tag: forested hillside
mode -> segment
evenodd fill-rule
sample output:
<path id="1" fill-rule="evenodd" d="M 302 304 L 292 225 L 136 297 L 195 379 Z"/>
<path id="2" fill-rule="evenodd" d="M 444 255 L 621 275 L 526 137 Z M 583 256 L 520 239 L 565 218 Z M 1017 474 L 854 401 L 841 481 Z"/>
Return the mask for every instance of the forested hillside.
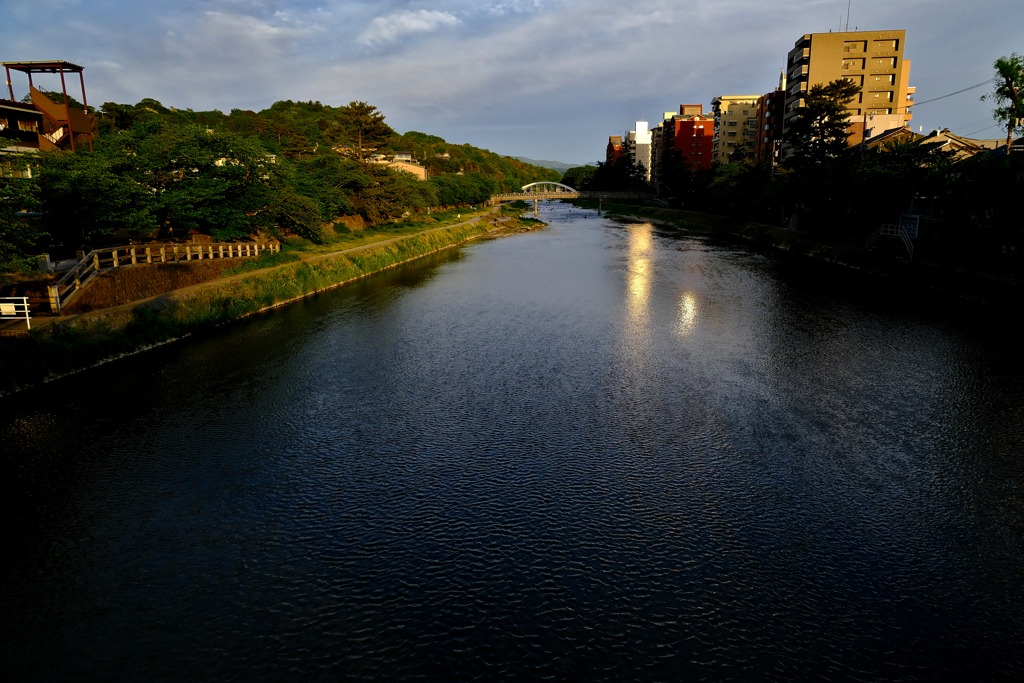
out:
<path id="1" fill-rule="evenodd" d="M 84 245 L 105 240 L 118 230 L 164 237 L 196 232 L 231 240 L 259 232 L 291 232 L 319 242 L 343 216 L 359 216 L 371 225 L 441 207 L 456 207 L 483 203 L 496 192 L 513 191 L 530 182 L 560 179 L 557 171 L 533 166 L 467 144 L 457 145 L 421 132 L 396 133 L 385 123 L 383 113 L 361 101 L 334 108 L 317 102 L 278 102 L 263 111 L 199 112 L 169 108 L 150 98 L 133 105 L 105 103 L 97 113 L 101 121 L 94 151 L 52 151 L 26 155 L 20 163 L 33 167 L 32 178 L 0 178 L 2 197 L 17 198 L 18 207 L 6 201 L 0 220 L 0 261 L 21 262 L 49 244 Z M 427 181 L 370 159 L 392 159 L 398 153 L 408 154 L 429 171 Z M 42 215 L 30 231 L 18 212 L 26 209 Z M 50 242 L 32 238 L 49 233 Z"/>
<path id="2" fill-rule="evenodd" d="M 291 160 L 302 159 L 324 153 L 333 146 L 346 144 L 342 121 L 351 105 L 336 107 L 311 101 L 307 102 L 280 101 L 259 112 L 235 109 L 227 114 L 217 111 L 196 111 L 170 108 L 153 99 L 144 99 L 134 106 L 106 102 L 101 108 L 100 131 L 115 131 L 129 129 L 136 123 L 157 120 L 172 125 L 198 124 L 212 130 L 235 133 L 247 137 L 254 137 L 270 152 Z M 558 180 L 561 174 L 550 169 L 529 164 L 466 144 L 452 144 L 439 137 L 414 131 L 402 134 L 389 130 L 387 136 L 372 148 L 377 153 L 391 154 L 401 152 L 411 153 L 418 162 L 427 167 L 430 176 L 479 173 L 494 180 L 500 190 L 516 190 L 525 184 L 542 180 Z"/>

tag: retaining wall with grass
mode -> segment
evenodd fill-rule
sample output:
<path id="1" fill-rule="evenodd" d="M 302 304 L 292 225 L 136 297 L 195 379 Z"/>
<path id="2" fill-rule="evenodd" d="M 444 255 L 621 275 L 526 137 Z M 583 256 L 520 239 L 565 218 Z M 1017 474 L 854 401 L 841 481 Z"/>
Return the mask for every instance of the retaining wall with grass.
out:
<path id="1" fill-rule="evenodd" d="M 284 265 L 233 277 L 222 283 L 214 282 L 208 286 L 175 291 L 140 304 L 122 306 L 77 317 L 52 325 L 46 330 L 19 337 L 0 337 L 0 393 L 7 393 L 185 336 L 200 330 L 272 308 L 352 281 L 463 242 L 488 232 L 488 226 L 481 222 L 422 233 L 379 246 L 370 246 L 355 252 Z"/>

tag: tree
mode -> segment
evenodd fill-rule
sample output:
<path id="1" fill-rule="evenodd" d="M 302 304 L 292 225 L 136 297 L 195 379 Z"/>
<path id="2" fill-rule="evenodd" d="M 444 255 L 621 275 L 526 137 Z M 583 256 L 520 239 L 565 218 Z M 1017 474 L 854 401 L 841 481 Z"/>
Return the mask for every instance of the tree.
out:
<path id="1" fill-rule="evenodd" d="M 25 211 L 34 211 L 38 206 L 38 185 L 35 179 L 27 178 L 18 178 L 0 172 L 0 262 L 5 270 L 26 270 L 32 267 L 33 256 L 28 252 L 37 241 L 47 235 L 35 229 L 20 212 Z M 9 154 L 5 156 L 5 165 L 10 164 L 9 168 L 26 168 L 29 163 L 27 155 Z"/>
<path id="2" fill-rule="evenodd" d="M 211 133 L 198 125 L 174 126 L 159 124 L 145 127 L 136 126 L 129 135 L 118 135 L 117 140 L 134 140 L 133 149 L 137 156 L 135 181 L 152 189 L 155 204 L 154 211 L 161 227 L 190 229 L 209 234 L 220 240 L 240 238 L 264 228 L 270 228 L 275 224 L 276 208 L 282 199 L 284 189 L 265 149 L 256 138 L 218 132 Z"/>
<path id="3" fill-rule="evenodd" d="M 747 159 L 748 153 L 744 140 L 736 140 L 734 149 L 727 156 L 729 163 L 742 163 Z"/>
<path id="4" fill-rule="evenodd" d="M 358 160 L 363 161 L 364 149 L 374 149 L 382 145 L 390 139 L 394 132 L 384 121 L 385 117 L 377 108 L 362 101 L 354 101 L 338 109 L 332 126 L 325 131 L 324 136 L 333 143 L 346 142 L 355 146 Z"/>
<path id="5" fill-rule="evenodd" d="M 127 148 L 101 145 L 93 152 L 83 150 L 73 153 L 60 150 L 43 151 L 38 154 L 41 211 L 48 227 L 58 241 L 81 247 L 96 238 L 108 236 L 121 229 L 137 232 L 153 231 L 158 226 L 153 214 L 154 194 L 137 180 L 135 168 L 137 160 Z"/>
<path id="6" fill-rule="evenodd" d="M 586 165 L 586 166 L 567 168 L 562 177 L 561 182 L 576 189 L 580 189 L 590 181 L 598 170 L 596 166 Z"/>
<path id="7" fill-rule="evenodd" d="M 993 80 L 995 88 L 993 92 L 982 96 L 981 100 L 994 99 L 998 105 L 993 112 L 994 118 L 1007 127 L 1007 155 L 1011 150 L 1012 135 L 1015 130 L 1024 131 L 1024 57 L 1016 53 L 1012 53 L 1009 57 L 1001 57 L 995 61 L 994 66 L 996 73 Z"/>
<path id="8" fill-rule="evenodd" d="M 848 138 L 848 120 L 850 115 L 846 107 L 860 92 L 860 87 L 844 78 L 812 86 L 804 99 L 805 104 L 796 109 L 797 116 L 790 124 L 789 131 L 794 149 L 794 165 L 806 169 L 823 166 L 833 159 L 839 159 L 849 155 Z"/>

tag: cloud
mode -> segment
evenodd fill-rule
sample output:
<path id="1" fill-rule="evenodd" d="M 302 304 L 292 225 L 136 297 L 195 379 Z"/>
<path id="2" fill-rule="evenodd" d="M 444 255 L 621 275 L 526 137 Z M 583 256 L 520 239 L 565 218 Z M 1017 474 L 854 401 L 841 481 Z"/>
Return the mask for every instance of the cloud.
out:
<path id="1" fill-rule="evenodd" d="M 53 59 L 52 45 L 60 45 L 62 57 L 85 66 L 90 100 L 125 102 L 151 97 L 181 108 L 262 109 L 277 99 L 314 100 L 335 104 L 364 99 L 381 108 L 394 128 L 418 130 L 512 154 L 579 162 L 601 158 L 608 137 L 644 118 L 653 123 L 682 103 L 708 103 L 714 95 L 767 92 L 775 86 L 788 51 L 803 33 L 837 30 L 840 11 L 831 0 L 777 0 L 769 13 L 755 0 L 495 0 L 140 0 L 0 0 L 7 12 L 0 24 L 0 42 L 9 60 Z M 853 6 L 849 28 L 906 27 L 912 81 L 922 101 L 989 79 L 994 58 L 1020 48 L 1014 21 L 988 23 L 972 7 L 948 0 L 863 0 Z M 991 120 L 991 108 L 972 91 L 920 107 L 911 124 L 929 129 Z M 1020 16 L 1020 0 L 988 0 L 992 15 Z"/>
<path id="2" fill-rule="evenodd" d="M 390 15 L 373 19 L 365 31 L 357 38 L 357 42 L 364 45 L 370 45 L 386 42 L 394 42 L 404 36 L 416 33 L 427 33 L 432 32 L 440 28 L 454 26 L 462 23 L 458 18 L 449 13 L 431 10 L 421 10 L 395 13 Z"/>
<path id="3" fill-rule="evenodd" d="M 523 14 L 538 11 L 542 8 L 542 3 L 538 0 L 506 0 L 493 5 L 489 9 L 490 12 L 501 16 L 512 13 L 517 14 Z"/>

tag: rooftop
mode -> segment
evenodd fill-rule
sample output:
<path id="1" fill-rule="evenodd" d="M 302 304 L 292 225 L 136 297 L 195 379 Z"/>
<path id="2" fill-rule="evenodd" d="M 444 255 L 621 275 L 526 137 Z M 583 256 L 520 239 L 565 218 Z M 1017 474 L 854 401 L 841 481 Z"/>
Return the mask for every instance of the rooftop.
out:
<path id="1" fill-rule="evenodd" d="M 62 60 L 52 60 L 48 61 L 5 62 L 0 62 L 4 67 L 25 73 L 58 73 L 62 71 L 76 72 L 80 72 L 84 71 L 84 67 Z"/>

